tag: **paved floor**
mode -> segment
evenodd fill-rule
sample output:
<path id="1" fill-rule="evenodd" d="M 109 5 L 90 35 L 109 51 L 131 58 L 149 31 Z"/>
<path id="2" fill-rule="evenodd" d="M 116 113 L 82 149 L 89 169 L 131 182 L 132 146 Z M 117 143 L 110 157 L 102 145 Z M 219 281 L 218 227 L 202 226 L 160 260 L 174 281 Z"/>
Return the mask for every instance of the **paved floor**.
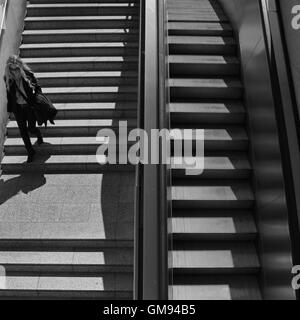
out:
<path id="1" fill-rule="evenodd" d="M 133 240 L 134 180 L 134 173 L 119 173 L 93 174 L 44 175 L 39 173 L 16 175 L 5 175 L 0 178 L 0 239 L 75 239 Z"/>

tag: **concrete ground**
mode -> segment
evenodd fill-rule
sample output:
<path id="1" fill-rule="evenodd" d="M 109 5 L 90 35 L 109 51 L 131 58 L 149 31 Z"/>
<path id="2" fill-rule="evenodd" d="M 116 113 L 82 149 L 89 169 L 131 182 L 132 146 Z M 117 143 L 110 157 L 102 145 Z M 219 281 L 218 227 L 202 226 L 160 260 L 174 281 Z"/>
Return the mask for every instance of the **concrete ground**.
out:
<path id="1" fill-rule="evenodd" d="M 0 239 L 90 239 L 113 240 L 133 240 L 134 180 L 134 173 L 119 173 L 91 174 L 45 175 L 38 173 L 29 173 L 18 175 L 5 175 L 0 178 Z"/>

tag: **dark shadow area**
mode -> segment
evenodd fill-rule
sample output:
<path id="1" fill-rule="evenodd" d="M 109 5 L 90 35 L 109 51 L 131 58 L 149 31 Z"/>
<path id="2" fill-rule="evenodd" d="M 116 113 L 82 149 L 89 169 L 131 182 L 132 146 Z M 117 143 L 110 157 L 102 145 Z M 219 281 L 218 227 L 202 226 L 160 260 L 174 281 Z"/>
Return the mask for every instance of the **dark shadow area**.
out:
<path id="1" fill-rule="evenodd" d="M 0 206 L 6 202 L 10 199 L 17 195 L 19 192 L 23 192 L 24 194 L 28 194 L 33 191 L 41 187 L 46 184 L 46 179 L 43 173 L 28 173 L 24 172 L 19 176 L 5 181 L 2 179 L 0 179 Z"/>

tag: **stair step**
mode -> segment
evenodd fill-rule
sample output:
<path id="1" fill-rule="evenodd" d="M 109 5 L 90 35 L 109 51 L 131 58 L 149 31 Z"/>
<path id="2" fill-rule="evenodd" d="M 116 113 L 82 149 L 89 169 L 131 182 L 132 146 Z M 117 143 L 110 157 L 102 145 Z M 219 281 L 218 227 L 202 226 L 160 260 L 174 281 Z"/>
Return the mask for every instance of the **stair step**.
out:
<path id="1" fill-rule="evenodd" d="M 7 298 L 38 299 L 66 299 L 70 298 L 75 299 L 128 299 L 132 298 L 132 294 L 131 290 L 132 286 L 132 276 L 126 273 L 127 274 L 105 274 L 93 277 L 76 277 L 72 276 L 66 277 L 30 276 L 7 276 L 5 279 L 5 289 L 0 290 L 1 299 Z"/>
<path id="2" fill-rule="evenodd" d="M 12 182 L 19 182 L 20 192 L 12 199 L 6 200 L 7 195 L 1 194 L 1 222 L 0 245 L 1 251 L 11 250 L 26 251 L 30 250 L 39 251 L 61 251 L 84 250 L 101 251 L 101 248 L 133 248 L 133 215 L 130 208 L 133 208 L 134 184 L 127 185 L 123 182 L 116 184 L 116 180 L 132 176 L 134 181 L 134 172 L 113 172 L 94 174 L 78 173 L 46 174 L 42 172 L 28 173 L 21 171 L 16 178 L 16 174 L 9 175 L 3 174 L 1 180 L 1 190 L 7 190 Z M 121 199 L 120 210 L 115 209 L 114 203 L 120 201 L 113 196 L 117 194 L 119 185 L 122 189 L 119 198 Z M 104 182 L 104 186 L 115 185 L 115 188 L 101 190 L 101 186 Z M 100 181 L 97 184 L 84 185 L 85 181 L 94 181 Z M 2 180 L 7 181 L 6 185 L 2 184 Z M 11 188 L 10 193 L 17 192 Z M 100 201 L 100 194 L 102 201 L 102 208 Z"/>
<path id="3" fill-rule="evenodd" d="M 228 18 L 223 14 L 217 14 L 213 12 L 184 12 L 174 12 L 174 11 L 168 14 L 168 20 L 171 22 L 178 21 L 185 22 L 189 21 L 198 22 L 228 22 Z"/>
<path id="4" fill-rule="evenodd" d="M 35 161 L 30 164 L 26 164 L 27 156 L 17 156 L 13 155 L 9 156 L 4 156 L 1 166 L 2 169 L 5 174 L 12 174 L 20 172 L 39 172 L 55 174 L 56 173 L 89 173 L 87 174 L 95 173 L 99 173 L 111 171 L 113 172 L 122 171 L 134 171 L 134 167 L 129 164 L 122 165 L 120 164 L 112 164 L 100 165 L 97 160 L 96 155 L 46 155 L 42 154 L 36 156 Z M 100 160 L 105 162 L 106 156 L 99 156 Z"/>
<path id="5" fill-rule="evenodd" d="M 239 60 L 234 57 L 216 56 L 178 55 L 169 56 L 170 71 L 171 77 L 175 77 L 184 76 L 184 77 L 191 76 L 195 77 L 198 76 L 202 77 L 207 76 L 235 75 L 239 75 L 240 67 Z"/>
<path id="6" fill-rule="evenodd" d="M 232 36 L 233 31 L 230 24 L 221 23 L 203 22 L 169 22 L 168 27 L 169 31 L 169 35 L 174 36 L 174 35 L 179 36 L 216 36 Z"/>
<path id="7" fill-rule="evenodd" d="M 236 43 L 233 38 L 221 37 L 205 37 L 187 36 L 189 37 L 181 36 L 170 36 L 168 39 L 169 42 L 170 54 L 197 54 L 201 55 L 204 54 L 227 55 L 234 55 L 236 52 Z"/>
<path id="8" fill-rule="evenodd" d="M 39 58 L 24 58 L 23 61 L 29 65 L 35 72 L 49 72 L 78 71 L 76 72 L 83 71 L 87 72 L 90 71 L 111 71 L 124 72 L 128 70 L 138 70 L 138 58 L 135 56 L 94 57 L 82 57 L 63 57 L 55 58 L 57 57 Z"/>
<path id="9" fill-rule="evenodd" d="M 135 3 L 71 3 L 53 3 L 47 4 L 43 3 L 41 4 L 27 4 L 27 17 L 37 17 L 44 16 L 42 17 L 53 16 L 75 16 L 79 15 L 83 16 L 100 15 L 120 15 L 125 14 L 127 15 L 138 14 L 139 6 Z"/>
<path id="10" fill-rule="evenodd" d="M 122 102 L 109 102 L 105 103 L 70 103 L 56 104 L 55 106 L 58 111 L 57 119 L 89 119 L 110 118 L 123 120 L 132 119 L 136 118 L 137 114 L 137 104 L 134 102 L 130 103 Z"/>
<path id="11" fill-rule="evenodd" d="M 226 101 L 218 102 L 217 103 L 215 99 L 210 102 L 196 103 L 171 103 L 169 107 L 170 108 L 171 118 L 172 123 L 177 124 L 189 124 L 193 123 L 198 124 L 200 123 L 213 124 L 213 123 L 218 124 L 222 123 L 225 124 L 231 124 L 244 123 L 246 117 L 246 113 L 243 105 L 241 102 L 233 101 Z"/>
<path id="12" fill-rule="evenodd" d="M 169 80 L 169 84 L 171 93 L 171 100 L 173 101 L 176 99 L 194 100 L 205 99 L 241 99 L 243 94 L 243 87 L 240 81 L 236 79 L 229 78 L 215 79 L 185 79 L 183 78 L 179 79 L 175 78 Z"/>
<path id="13" fill-rule="evenodd" d="M 59 103 L 72 102 L 76 103 L 81 102 L 92 102 L 96 101 L 100 102 L 121 101 L 137 101 L 137 86 L 105 86 L 75 87 L 71 87 L 49 87 L 43 88 L 43 93 L 46 94 L 53 103 Z"/>
<path id="14" fill-rule="evenodd" d="M 262 299 L 258 282 L 256 276 L 246 275 L 219 275 L 197 275 L 197 277 L 186 275 L 179 275 L 174 277 L 174 285 L 172 286 L 173 296 L 173 300 L 206 300 L 210 301 L 215 300 L 260 300 Z"/>
<path id="15" fill-rule="evenodd" d="M 68 273 L 72 272 L 83 273 L 92 273 L 107 272 L 111 273 L 116 272 L 132 272 L 133 256 L 133 250 L 129 248 L 105 248 L 94 251 L 56 251 L 50 248 L 46 251 L 0 251 L 0 263 L 5 269 L 8 274 L 33 273 Z"/>
<path id="16" fill-rule="evenodd" d="M 86 29 L 113 28 L 111 29 L 120 28 L 138 28 L 139 24 L 139 19 L 138 15 L 133 15 L 129 16 L 122 14 L 123 15 L 107 16 L 94 16 L 96 15 L 88 16 L 55 16 L 47 17 L 43 16 L 37 17 L 25 17 L 25 30 L 34 30 L 57 29 L 80 29 L 84 28 Z"/>
<path id="17" fill-rule="evenodd" d="M 35 43 L 49 43 L 84 42 L 82 43 L 91 42 L 117 42 L 124 41 L 129 42 L 138 41 L 139 36 L 138 33 L 138 29 L 132 29 L 126 28 L 128 29 L 70 29 L 38 30 L 25 30 L 22 35 L 22 39 L 24 44 Z"/>
<path id="18" fill-rule="evenodd" d="M 55 122 L 55 126 L 49 126 L 46 128 L 42 128 L 42 133 L 43 131 L 45 137 L 60 137 L 81 136 L 86 137 L 91 136 L 96 137 L 99 130 L 104 129 L 111 129 L 116 132 L 118 131 L 119 127 L 119 123 L 112 119 L 84 119 L 82 120 L 72 119 L 70 120 L 58 120 Z M 19 137 L 19 130 L 16 121 L 9 121 L 7 128 L 8 136 L 11 138 L 15 137 Z M 132 119 L 128 119 L 127 123 L 128 125 L 128 130 L 136 127 L 136 120 Z"/>
<path id="19" fill-rule="evenodd" d="M 104 136 L 102 137 L 89 137 L 45 137 L 43 145 L 35 146 L 39 154 L 56 155 L 74 155 L 72 156 L 79 155 L 74 157 L 74 164 L 80 162 L 86 161 L 91 164 L 96 161 L 95 156 L 98 149 L 100 145 L 109 145 L 109 138 Z M 5 142 L 5 152 L 6 156 L 27 155 L 26 150 L 24 146 L 23 140 L 20 138 L 8 138 Z M 125 143 L 127 141 L 118 141 L 117 149 L 122 143 L 122 147 L 126 149 L 133 143 L 128 143 L 126 148 Z M 64 159 L 69 163 L 73 158 L 71 157 Z M 32 139 L 32 143 L 34 144 L 35 139 Z M 89 157 L 85 156 L 89 155 Z"/>
<path id="20" fill-rule="evenodd" d="M 138 77 L 137 72 L 133 71 L 102 71 L 97 72 L 87 71 L 82 71 L 80 72 L 52 72 L 36 73 L 35 75 L 39 83 L 42 87 L 73 86 L 104 86 L 137 85 Z"/>
<path id="21" fill-rule="evenodd" d="M 205 150 L 247 150 L 249 142 L 248 136 L 244 128 L 236 126 L 237 127 L 219 128 L 208 128 L 206 129 L 203 125 L 204 129 L 204 146 Z M 173 143 L 178 143 L 186 141 L 186 143 L 192 143 L 194 149 L 196 144 L 196 138 L 201 140 L 201 137 L 197 138 L 196 135 L 196 129 L 183 128 L 181 129 L 172 129 L 171 132 Z"/>
<path id="22" fill-rule="evenodd" d="M 183 209 L 192 208 L 221 208 L 242 209 L 252 208 L 254 203 L 254 196 L 251 187 L 247 182 L 229 181 L 211 181 L 199 180 L 192 184 L 190 179 L 188 183 L 184 180 L 181 183 L 179 179 L 172 187 L 172 197 L 173 207 Z"/>
<path id="23" fill-rule="evenodd" d="M 26 44 L 22 44 L 20 47 L 20 54 L 22 58 L 45 57 L 63 57 L 70 56 L 74 57 L 93 56 L 109 56 L 132 55 L 138 55 L 138 42 L 96 42 L 88 43 L 48 43 Z"/>
<path id="24" fill-rule="evenodd" d="M 83 119 L 121 119 L 119 120 L 135 119 L 137 116 L 137 103 L 133 102 L 132 103 L 120 102 L 110 102 L 104 103 L 98 102 L 100 103 L 69 103 L 55 104 L 55 106 L 58 111 L 56 118 L 57 120 L 78 119 L 78 120 Z M 12 120 L 14 117 L 12 114 Z"/>
<path id="25" fill-rule="evenodd" d="M 188 169 L 192 172 L 191 166 L 186 164 L 185 161 L 191 162 L 194 158 L 173 157 L 172 172 L 172 176 L 176 178 L 180 178 L 199 179 L 199 177 L 206 179 L 208 178 L 213 179 L 244 179 L 249 177 L 251 173 L 251 166 L 246 156 L 234 155 L 227 155 L 214 157 L 210 157 L 204 154 L 204 165 L 203 172 L 200 176 L 198 175 L 186 175 L 186 170 Z M 182 163 L 180 164 L 174 164 L 176 163 Z M 198 170 L 200 168 L 195 168 Z"/>
<path id="26" fill-rule="evenodd" d="M 131 3 L 136 3 L 138 4 L 140 0 L 85 0 L 86 3 L 123 3 L 127 4 Z M 43 3 L 47 4 L 51 3 L 55 4 L 60 3 L 70 3 L 70 0 L 30 0 L 31 4 L 39 4 Z M 72 0 L 72 3 L 82 3 L 82 0 Z"/>
<path id="27" fill-rule="evenodd" d="M 222 242 L 210 243 L 212 242 L 197 244 L 192 243 L 190 244 L 186 242 L 184 243 L 175 243 L 175 247 L 172 252 L 173 262 L 172 264 L 174 272 L 188 274 L 186 273 L 195 274 L 220 274 L 229 273 L 233 274 L 242 273 L 258 273 L 260 266 L 255 246 L 250 242 L 226 243 Z"/>
<path id="28" fill-rule="evenodd" d="M 174 241 L 178 242 L 183 241 L 224 241 L 232 240 L 236 241 L 247 240 L 255 240 L 257 234 L 257 230 L 251 213 L 238 215 L 236 214 L 228 214 L 220 213 L 213 215 L 206 214 L 203 211 L 202 215 L 197 217 L 189 216 L 189 211 L 185 211 L 185 217 L 172 217 L 172 229 Z"/>

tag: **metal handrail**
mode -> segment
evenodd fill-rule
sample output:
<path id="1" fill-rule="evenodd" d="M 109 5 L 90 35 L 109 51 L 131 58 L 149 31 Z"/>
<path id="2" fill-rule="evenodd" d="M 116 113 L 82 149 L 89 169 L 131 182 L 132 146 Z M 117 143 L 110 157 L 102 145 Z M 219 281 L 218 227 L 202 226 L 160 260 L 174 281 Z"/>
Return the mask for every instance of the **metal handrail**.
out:
<path id="1" fill-rule="evenodd" d="M 143 195 L 143 168 L 141 164 L 136 165 L 135 203 L 134 233 L 134 300 L 142 300 L 143 298 L 143 234 Z M 145 0 L 140 0 L 140 13 L 139 36 L 139 71 L 138 94 L 138 102 L 137 123 L 140 129 L 144 129 L 144 98 L 145 72 Z"/>
<path id="2" fill-rule="evenodd" d="M 135 228 L 134 299 L 161 300 L 168 299 L 168 200 L 168 179 L 167 166 L 160 164 L 147 164 L 137 166 L 135 206 Z M 164 9 L 165 1 L 159 0 L 141 0 L 141 11 L 140 16 L 141 20 L 139 82 L 138 125 L 151 137 L 151 129 L 162 129 L 168 127 L 168 116 L 166 116 L 167 106 L 166 76 L 167 72 L 165 61 L 166 53 L 165 34 L 164 30 L 165 26 Z M 160 145 L 160 154 L 162 154 L 162 145 Z"/>
<path id="3" fill-rule="evenodd" d="M 160 179 L 159 183 L 160 193 L 159 191 L 160 199 L 160 211 L 159 213 L 160 219 L 160 289 L 161 299 L 170 299 L 169 292 L 169 286 L 174 281 L 171 273 L 172 267 L 169 260 L 169 252 L 172 252 L 172 229 L 171 231 L 172 224 L 168 222 L 172 217 L 171 181 L 171 164 L 166 164 L 160 163 Z M 168 30 L 167 5 L 167 0 L 158 0 L 158 49 L 159 58 L 158 62 L 159 70 L 159 124 L 161 128 L 170 130 L 170 112 L 169 108 L 170 102 L 170 93 L 169 82 L 170 74 L 168 57 L 169 57 Z M 163 146 L 162 144 L 160 150 L 162 150 Z"/>

